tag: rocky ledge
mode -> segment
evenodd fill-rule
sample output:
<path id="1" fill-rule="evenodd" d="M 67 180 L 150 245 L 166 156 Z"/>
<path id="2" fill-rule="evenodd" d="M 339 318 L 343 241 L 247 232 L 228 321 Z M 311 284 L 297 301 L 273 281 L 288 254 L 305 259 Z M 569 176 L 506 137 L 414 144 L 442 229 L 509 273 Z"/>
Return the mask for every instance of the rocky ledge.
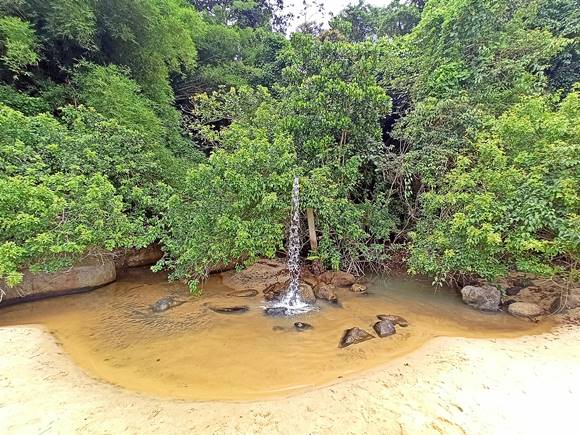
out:
<path id="1" fill-rule="evenodd" d="M 46 272 L 34 273 L 25 271 L 23 281 L 20 285 L 14 287 L 2 286 L 4 293 L 1 304 L 6 305 L 49 297 L 85 292 L 105 285 L 115 281 L 117 274 L 115 264 L 110 255 L 88 256 L 67 270 L 51 273 Z"/>

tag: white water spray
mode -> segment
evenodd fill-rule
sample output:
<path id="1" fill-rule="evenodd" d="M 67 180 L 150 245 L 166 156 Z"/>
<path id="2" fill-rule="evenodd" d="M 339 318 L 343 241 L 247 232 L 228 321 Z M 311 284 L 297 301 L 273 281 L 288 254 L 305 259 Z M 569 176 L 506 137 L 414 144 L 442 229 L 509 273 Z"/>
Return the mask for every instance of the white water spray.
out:
<path id="1" fill-rule="evenodd" d="M 299 202 L 299 178 L 295 177 L 293 182 L 292 199 L 292 208 L 290 232 L 288 242 L 288 267 L 290 274 L 290 283 L 283 299 L 270 305 L 268 309 L 278 310 L 286 315 L 298 314 L 310 311 L 317 307 L 307 303 L 302 300 L 300 292 L 300 225 Z"/>

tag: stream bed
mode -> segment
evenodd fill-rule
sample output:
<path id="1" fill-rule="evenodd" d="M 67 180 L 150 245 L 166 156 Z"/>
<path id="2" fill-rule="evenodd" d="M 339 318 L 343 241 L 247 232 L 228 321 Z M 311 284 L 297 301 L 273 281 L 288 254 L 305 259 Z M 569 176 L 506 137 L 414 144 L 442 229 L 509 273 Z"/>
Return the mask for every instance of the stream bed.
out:
<path id="1" fill-rule="evenodd" d="M 371 278 L 367 295 L 356 294 L 346 289 L 337 289 L 340 305 L 318 301 L 319 310 L 290 318 L 265 316 L 263 312 L 264 301 L 261 294 L 250 297 L 227 296 L 233 291 L 222 284 L 221 275 L 214 275 L 204 284 L 202 296 L 192 297 L 183 283 L 167 283 L 165 274 L 154 274 L 146 268 L 136 268 L 126 272 L 114 283 L 91 292 L 21 304 L 0 309 L 0 326 L 32 324 L 41 324 L 51 333 L 73 361 L 93 377 L 127 389 L 161 397 L 192 400 L 251 400 L 284 396 L 338 381 L 386 363 L 418 348 L 429 339 L 439 336 L 456 336 L 472 338 L 503 338 L 544 333 L 553 326 L 548 322 L 535 324 L 500 313 L 484 313 L 473 310 L 462 303 L 455 291 L 447 288 L 434 289 L 428 282 L 413 278 Z M 396 314 L 408 320 L 409 327 L 397 327 L 397 333 L 391 337 L 373 339 L 345 348 L 338 347 L 343 330 L 357 326 L 375 335 L 372 328 L 378 314 Z M 187 302 L 160 313 L 153 312 L 150 305 L 166 295 Z M 246 312 L 223 314 L 208 309 L 212 305 L 244 305 L 250 308 Z M 294 327 L 295 322 L 307 322 L 314 327 L 300 332 Z"/>

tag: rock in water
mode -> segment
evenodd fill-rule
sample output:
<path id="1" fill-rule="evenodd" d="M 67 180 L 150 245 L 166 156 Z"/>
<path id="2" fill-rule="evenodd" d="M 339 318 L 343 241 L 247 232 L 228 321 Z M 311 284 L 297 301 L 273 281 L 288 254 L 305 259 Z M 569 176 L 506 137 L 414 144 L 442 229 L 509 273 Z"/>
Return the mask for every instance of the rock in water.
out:
<path id="1" fill-rule="evenodd" d="M 157 313 L 165 311 L 173 307 L 178 306 L 186 302 L 184 301 L 178 301 L 173 298 L 174 297 L 168 296 L 163 298 L 162 298 L 155 302 L 151 307 L 152 311 Z"/>
<path id="2" fill-rule="evenodd" d="M 379 320 L 387 320 L 394 324 L 394 325 L 398 325 L 402 327 L 406 327 L 409 325 L 408 321 L 404 318 L 400 316 L 396 315 L 390 315 L 380 314 L 376 316 Z"/>
<path id="3" fill-rule="evenodd" d="M 209 305 L 208 308 L 216 313 L 225 314 L 241 313 L 249 311 L 249 307 L 245 305 L 235 306 L 223 306 Z"/>
<path id="4" fill-rule="evenodd" d="M 367 293 L 367 286 L 362 284 L 360 284 L 356 283 L 352 285 L 350 289 L 352 292 L 362 294 Z"/>
<path id="5" fill-rule="evenodd" d="M 296 322 L 295 321 L 294 326 L 298 331 L 303 331 L 311 329 L 313 329 L 313 326 L 310 324 L 303 322 Z"/>
<path id="6" fill-rule="evenodd" d="M 483 286 L 465 286 L 461 291 L 462 297 L 464 302 L 474 308 L 484 311 L 498 311 L 501 298 L 501 292 L 496 287 L 488 285 Z"/>
<path id="7" fill-rule="evenodd" d="M 249 290 L 243 290 L 227 293 L 227 296 L 234 297 L 252 297 L 257 295 L 259 291 L 251 289 L 247 289 Z"/>
<path id="8" fill-rule="evenodd" d="M 264 297 L 266 301 L 276 301 L 282 299 L 289 285 L 289 281 L 280 283 L 276 283 L 269 286 L 263 291 Z"/>
<path id="9" fill-rule="evenodd" d="M 392 335 L 396 333 L 396 330 L 394 324 L 389 320 L 379 320 L 381 321 L 374 323 L 373 328 L 379 337 L 383 338 Z"/>
<path id="10" fill-rule="evenodd" d="M 541 315 L 543 311 L 539 305 L 533 303 L 519 302 L 513 302 L 508 307 L 508 312 L 513 315 L 518 317 L 522 317 L 531 318 Z"/>
<path id="11" fill-rule="evenodd" d="M 318 286 L 314 288 L 315 295 L 318 299 L 322 299 L 333 303 L 337 303 L 338 299 L 335 291 L 335 287 L 331 284 L 323 284 Z"/>
<path id="12" fill-rule="evenodd" d="M 264 313 L 267 315 L 274 316 L 286 316 L 288 313 L 288 309 L 285 307 L 269 307 L 264 309 Z"/>
<path id="13" fill-rule="evenodd" d="M 278 301 L 284 298 L 290 284 L 289 280 L 283 283 L 277 283 L 270 286 L 264 290 L 264 297 L 266 301 Z M 298 291 L 303 302 L 309 304 L 315 304 L 316 299 L 314 292 L 311 286 L 305 283 L 300 283 Z"/>
<path id="14" fill-rule="evenodd" d="M 344 331 L 343 335 L 339 343 L 339 348 L 343 348 L 348 346 L 369 340 L 374 338 L 376 338 L 364 330 L 357 327 L 353 327 Z"/>

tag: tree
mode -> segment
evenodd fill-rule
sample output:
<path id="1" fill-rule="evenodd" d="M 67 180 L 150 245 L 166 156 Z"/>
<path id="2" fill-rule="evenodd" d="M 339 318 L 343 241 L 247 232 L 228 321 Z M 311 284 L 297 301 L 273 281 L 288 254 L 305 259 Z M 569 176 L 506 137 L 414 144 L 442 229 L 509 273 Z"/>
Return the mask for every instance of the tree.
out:
<path id="1" fill-rule="evenodd" d="M 395 37 L 409 33 L 417 24 L 419 20 L 422 7 L 417 5 L 412 2 L 406 2 L 398 0 L 393 1 L 384 7 L 378 7 L 367 4 L 363 0 L 359 0 L 358 4 L 351 4 L 330 20 L 330 27 L 337 30 L 345 36 L 351 41 L 356 42 L 367 40 L 376 40 L 382 37 Z"/>
<path id="2" fill-rule="evenodd" d="M 549 97 L 531 97 L 525 99 L 494 120 L 490 132 L 481 133 L 474 147 L 473 156 L 460 156 L 457 166 L 445 176 L 441 190 L 427 193 L 422 197 L 423 215 L 413 236 L 410 262 L 411 270 L 435 276 L 437 281 L 465 276 L 477 276 L 492 279 L 503 276 L 510 270 L 549 275 L 574 268 L 580 258 L 580 235 L 578 231 L 580 203 L 580 158 L 580 130 L 577 122 L 580 111 L 580 93 L 572 92 L 558 105 Z"/>
<path id="3" fill-rule="evenodd" d="M 191 0 L 191 2 L 196 9 L 203 12 L 208 16 L 210 21 L 223 25 L 237 26 L 241 28 L 249 27 L 255 29 L 261 27 L 283 33 L 285 32 L 291 18 L 290 14 L 284 13 L 284 4 L 283 0 L 248 0 L 244 1 L 238 0 Z"/>

